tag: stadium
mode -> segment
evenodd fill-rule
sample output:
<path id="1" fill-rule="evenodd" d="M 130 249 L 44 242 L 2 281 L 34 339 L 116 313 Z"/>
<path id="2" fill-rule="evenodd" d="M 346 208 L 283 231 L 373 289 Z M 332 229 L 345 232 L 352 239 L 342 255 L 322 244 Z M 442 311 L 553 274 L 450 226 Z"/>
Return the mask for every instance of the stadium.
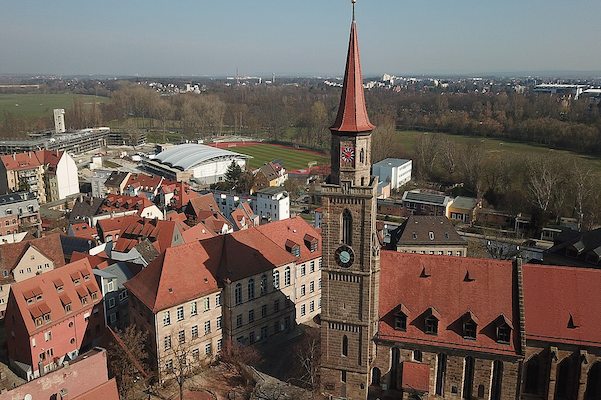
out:
<path id="1" fill-rule="evenodd" d="M 192 179 L 201 184 L 209 185 L 223 180 L 226 172 L 231 163 L 235 162 L 243 169 L 245 169 L 246 163 L 251 157 L 226 150 L 200 144 L 181 144 L 169 148 L 161 152 L 153 159 L 148 159 L 144 160 L 144 166 L 148 171 L 172 180 L 185 181 Z"/>

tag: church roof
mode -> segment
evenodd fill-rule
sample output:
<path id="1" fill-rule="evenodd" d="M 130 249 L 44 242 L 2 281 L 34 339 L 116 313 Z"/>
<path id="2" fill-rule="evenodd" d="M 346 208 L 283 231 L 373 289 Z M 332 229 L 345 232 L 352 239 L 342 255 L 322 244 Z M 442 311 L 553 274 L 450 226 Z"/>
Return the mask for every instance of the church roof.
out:
<path id="1" fill-rule="evenodd" d="M 370 123 L 366 108 L 360 59 L 356 22 L 354 18 L 351 27 L 350 39 L 343 88 L 337 117 L 333 126 L 329 129 L 333 132 L 354 133 L 369 132 L 373 130 L 375 126 Z"/>

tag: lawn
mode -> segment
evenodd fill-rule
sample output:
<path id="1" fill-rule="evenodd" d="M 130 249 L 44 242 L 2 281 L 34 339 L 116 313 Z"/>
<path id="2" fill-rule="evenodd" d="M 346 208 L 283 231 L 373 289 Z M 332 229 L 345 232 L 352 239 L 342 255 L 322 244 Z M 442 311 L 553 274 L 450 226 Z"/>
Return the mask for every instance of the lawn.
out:
<path id="1" fill-rule="evenodd" d="M 227 150 L 251 156 L 253 157 L 249 162 L 250 168 L 257 168 L 270 161 L 279 160 L 283 163 L 284 168 L 288 170 L 293 170 L 307 168 L 310 162 L 317 162 L 317 165 L 324 165 L 329 164 L 329 158 L 325 155 L 321 155 L 313 152 L 290 148 L 277 145 L 265 144 L 258 144 L 247 146 L 238 146 Z"/>
<path id="2" fill-rule="evenodd" d="M 519 155 L 526 158 L 534 154 L 542 155 L 546 155 L 550 157 L 569 156 L 576 157 L 580 159 L 593 170 L 601 174 L 601 158 L 584 155 L 562 150 L 557 150 L 531 144 L 507 141 L 487 138 L 456 135 L 441 133 L 437 133 L 441 138 L 445 137 L 456 143 L 474 143 L 479 142 L 483 144 L 487 154 L 491 155 L 500 154 L 498 155 L 510 154 Z M 407 153 L 414 154 L 415 144 L 420 135 L 431 135 L 435 133 L 410 131 L 398 131 L 398 141 Z"/>
<path id="3" fill-rule="evenodd" d="M 93 104 L 94 100 L 101 103 L 107 102 L 109 98 L 88 95 L 66 94 L 0 94 L 0 121 L 4 121 L 4 111 L 12 112 L 16 117 L 32 118 L 47 117 L 52 118 L 53 114 L 53 109 L 59 108 L 70 108 L 73 104 L 74 99 L 78 98 L 82 99 L 84 105 Z"/>

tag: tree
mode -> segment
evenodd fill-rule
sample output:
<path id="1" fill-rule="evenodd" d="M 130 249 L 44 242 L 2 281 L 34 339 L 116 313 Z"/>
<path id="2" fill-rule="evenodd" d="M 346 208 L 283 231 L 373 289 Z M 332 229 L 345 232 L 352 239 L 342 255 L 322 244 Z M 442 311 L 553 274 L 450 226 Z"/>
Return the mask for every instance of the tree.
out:
<path id="1" fill-rule="evenodd" d="M 435 135 L 425 133 L 420 135 L 416 142 L 415 152 L 415 156 L 417 164 L 417 172 L 421 179 L 427 179 L 431 177 L 433 172 L 435 162 L 438 156 L 438 144 Z"/>
<path id="2" fill-rule="evenodd" d="M 255 176 L 252 172 L 247 170 L 247 171 L 242 172 L 238 180 L 237 188 L 237 192 L 246 194 L 251 192 L 255 184 Z"/>
<path id="3" fill-rule="evenodd" d="M 173 365 L 170 371 L 179 389 L 179 399 L 183 400 L 184 387 L 187 381 L 193 376 L 199 373 L 208 366 L 208 360 L 201 358 L 199 351 L 194 346 L 196 343 L 192 340 L 185 341 L 185 335 L 183 341 L 179 340 L 179 335 L 172 331 L 172 337 L 177 337 L 178 339 L 172 347 L 170 353 L 173 361 Z"/>
<path id="4" fill-rule="evenodd" d="M 302 374 L 300 380 L 312 389 L 315 390 L 319 388 L 319 376 L 321 357 L 321 348 L 320 331 L 316 329 L 307 328 L 303 338 L 295 347 L 295 353 L 301 369 Z"/>
<path id="5" fill-rule="evenodd" d="M 148 354 L 146 350 L 147 344 L 148 333 L 138 330 L 134 325 L 130 325 L 123 332 L 114 333 L 113 341 L 109 344 L 107 349 L 108 357 L 108 366 L 112 376 L 116 377 L 120 398 L 125 399 L 130 398 L 129 394 L 137 387 L 143 386 L 148 378 L 146 373 Z"/>
<path id="6" fill-rule="evenodd" d="M 585 168 L 575 160 L 571 169 L 571 177 L 570 181 L 572 182 L 575 199 L 575 211 L 577 216 L 579 227 L 582 227 L 585 214 L 585 206 L 593 192 L 594 184 L 594 177 L 590 168 Z"/>
<path id="7" fill-rule="evenodd" d="M 236 189 L 239 183 L 239 181 L 243 173 L 242 169 L 238 163 L 233 160 L 226 172 L 225 177 L 225 182 L 229 190 Z"/>
<path id="8" fill-rule="evenodd" d="M 220 356 L 221 361 L 235 368 L 240 376 L 242 373 L 243 366 L 248 365 L 256 365 L 263 359 L 257 349 L 252 346 L 245 346 L 228 338 L 224 341 Z"/>
<path id="9" fill-rule="evenodd" d="M 564 190 L 557 185 L 560 179 L 559 175 L 553 166 L 556 161 L 542 156 L 538 156 L 529 161 L 527 171 L 529 192 L 531 196 L 531 201 L 542 213 L 548 213 L 554 195 L 554 191 L 559 190 Z"/>

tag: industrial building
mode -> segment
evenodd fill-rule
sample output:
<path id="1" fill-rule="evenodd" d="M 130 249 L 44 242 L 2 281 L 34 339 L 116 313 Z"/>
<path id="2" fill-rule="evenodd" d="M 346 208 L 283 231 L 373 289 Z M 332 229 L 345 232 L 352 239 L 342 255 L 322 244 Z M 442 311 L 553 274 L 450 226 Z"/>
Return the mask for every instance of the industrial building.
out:
<path id="1" fill-rule="evenodd" d="M 145 168 L 152 173 L 163 176 L 168 179 L 180 181 L 186 181 L 192 179 L 201 184 L 207 185 L 223 181 L 228 167 L 234 162 L 238 164 L 242 169 L 245 169 L 247 160 L 252 157 L 205 145 L 188 143 L 175 146 L 168 148 L 160 153 L 153 159 L 147 159 L 143 161 Z"/>
<path id="2" fill-rule="evenodd" d="M 33 137 L 27 140 L 4 140 L 0 141 L 0 154 L 8 154 L 19 153 L 42 150 L 54 150 L 65 151 L 77 155 L 106 146 L 110 128 L 106 127 L 90 128 L 68 133 L 51 135 L 41 135 Z"/>

